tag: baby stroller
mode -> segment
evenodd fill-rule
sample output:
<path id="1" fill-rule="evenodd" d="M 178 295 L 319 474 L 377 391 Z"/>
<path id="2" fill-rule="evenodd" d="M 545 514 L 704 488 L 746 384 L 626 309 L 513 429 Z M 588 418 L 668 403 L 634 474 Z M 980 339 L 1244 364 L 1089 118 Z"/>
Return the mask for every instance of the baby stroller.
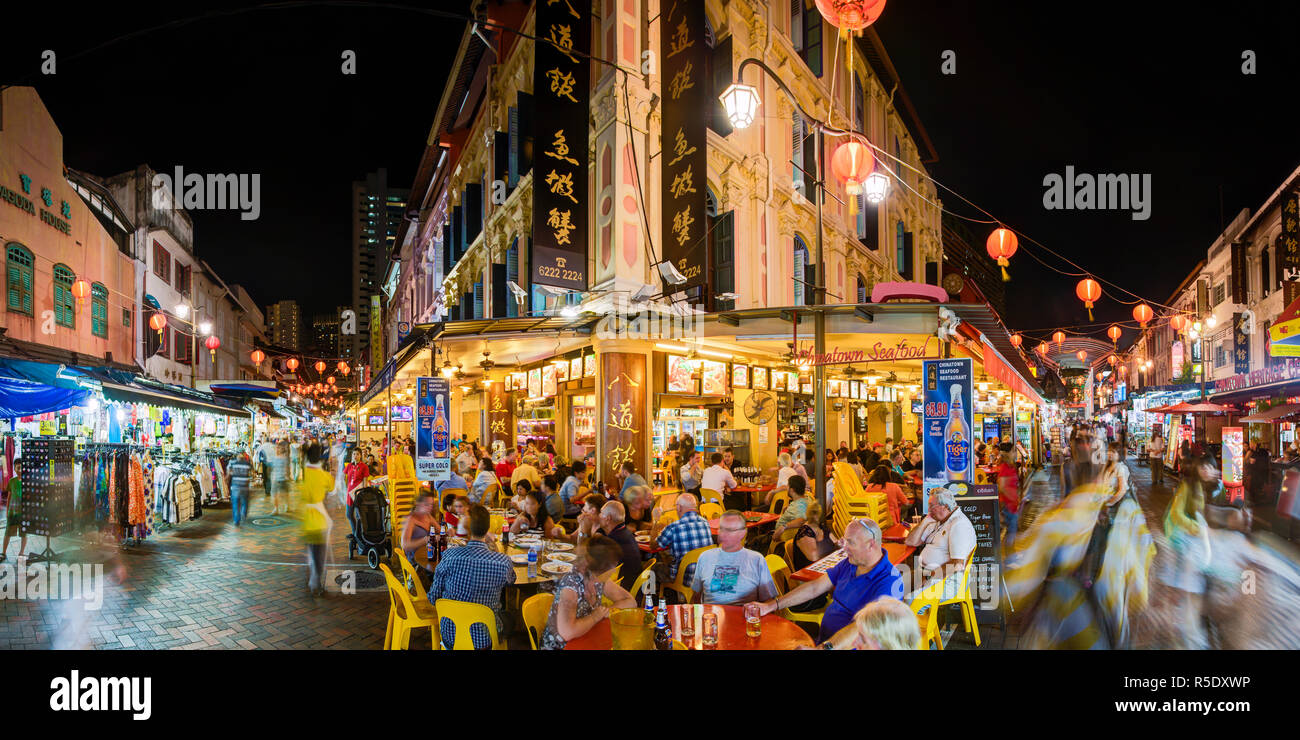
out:
<path id="1" fill-rule="evenodd" d="M 348 536 L 350 561 L 359 552 L 365 552 L 368 566 L 374 569 L 378 568 L 382 558 L 387 558 L 392 555 L 391 532 L 389 509 L 383 490 L 375 487 L 363 487 L 353 494 L 352 533 Z"/>

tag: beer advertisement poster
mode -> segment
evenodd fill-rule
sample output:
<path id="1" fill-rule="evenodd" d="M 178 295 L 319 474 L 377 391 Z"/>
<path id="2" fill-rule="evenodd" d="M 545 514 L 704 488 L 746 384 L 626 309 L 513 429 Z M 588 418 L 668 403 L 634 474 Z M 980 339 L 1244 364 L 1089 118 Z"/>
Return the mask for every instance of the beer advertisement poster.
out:
<path id="1" fill-rule="evenodd" d="M 972 464 L 972 436 L 973 420 L 972 395 L 973 361 L 969 358 L 948 359 L 923 361 L 923 462 L 924 484 L 923 508 L 928 509 L 929 494 L 934 489 L 947 487 L 958 495 L 965 495 L 973 481 Z"/>
<path id="2" fill-rule="evenodd" d="M 417 479 L 423 481 L 444 481 L 450 478 L 450 440 L 449 385 L 447 379 L 431 377 L 417 377 L 416 444 L 415 464 Z"/>

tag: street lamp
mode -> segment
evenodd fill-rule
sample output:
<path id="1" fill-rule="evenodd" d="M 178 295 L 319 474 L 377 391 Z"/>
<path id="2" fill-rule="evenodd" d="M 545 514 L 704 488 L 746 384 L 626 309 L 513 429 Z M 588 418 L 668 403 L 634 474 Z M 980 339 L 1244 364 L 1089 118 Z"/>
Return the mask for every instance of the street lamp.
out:
<path id="1" fill-rule="evenodd" d="M 205 335 L 211 335 L 212 331 L 212 326 L 211 322 L 206 321 L 199 323 L 198 327 L 201 334 Z"/>
<path id="2" fill-rule="evenodd" d="M 887 197 L 890 186 L 890 180 L 888 176 L 879 171 L 873 171 L 866 179 L 863 186 L 865 198 L 869 204 L 877 204 L 881 202 Z"/>
<path id="3" fill-rule="evenodd" d="M 720 99 L 723 104 L 732 127 L 738 129 L 745 129 L 754 122 L 759 102 L 758 92 L 756 88 L 742 83 L 733 83 L 721 94 Z"/>

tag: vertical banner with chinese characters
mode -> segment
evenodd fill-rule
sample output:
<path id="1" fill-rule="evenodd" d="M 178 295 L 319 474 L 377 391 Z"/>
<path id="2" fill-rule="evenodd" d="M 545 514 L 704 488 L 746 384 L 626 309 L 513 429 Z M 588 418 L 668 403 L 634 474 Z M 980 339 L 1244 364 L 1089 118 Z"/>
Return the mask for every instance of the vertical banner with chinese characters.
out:
<path id="1" fill-rule="evenodd" d="M 1278 266 L 1283 271 L 1300 269 L 1300 193 L 1293 191 L 1286 194 L 1283 201 L 1281 220 L 1282 229 L 1278 239 Z"/>
<path id="2" fill-rule="evenodd" d="M 709 95 L 709 81 L 705 74 L 709 50 L 705 41 L 705 3 L 689 0 L 664 0 L 660 27 L 661 71 L 663 106 L 661 140 L 663 170 L 661 180 L 661 236 L 664 257 L 688 280 L 676 290 L 706 283 L 705 219 L 707 154 L 707 121 L 714 102 Z"/>
<path id="3" fill-rule="evenodd" d="M 1246 323 L 1243 313 L 1233 313 L 1233 351 L 1234 373 L 1241 374 L 1250 372 L 1250 363 L 1249 359 L 1250 351 L 1249 335 L 1245 331 Z"/>
<path id="4" fill-rule="evenodd" d="M 380 295 L 371 296 L 370 323 L 370 340 L 371 368 L 382 368 L 387 360 L 383 345 L 384 332 L 383 309 Z"/>
<path id="5" fill-rule="evenodd" d="M 1247 300 L 1247 286 L 1248 282 L 1246 244 L 1241 242 L 1234 242 L 1231 246 L 1231 301 L 1236 304 L 1245 304 Z"/>
<path id="6" fill-rule="evenodd" d="M 510 449 L 515 445 L 513 414 L 508 389 L 505 382 L 492 382 L 488 388 L 487 393 L 488 445 L 494 452 L 498 447 L 497 443 L 500 442 L 502 451 Z"/>
<path id="7" fill-rule="evenodd" d="M 590 46 L 591 2 L 582 0 L 541 0 L 535 4 L 537 36 L 533 88 L 535 139 L 533 202 L 533 237 L 531 251 L 531 282 L 575 290 L 587 289 L 588 220 L 589 202 L 588 171 L 588 124 L 590 104 Z"/>
<path id="8" fill-rule="evenodd" d="M 601 416 L 598 420 L 598 480 L 615 481 L 618 470 L 625 461 L 634 462 L 638 473 L 645 474 L 648 469 L 648 455 L 651 441 L 645 411 L 648 388 L 645 355 L 632 353 L 606 353 L 598 356 L 600 367 L 598 378 Z"/>

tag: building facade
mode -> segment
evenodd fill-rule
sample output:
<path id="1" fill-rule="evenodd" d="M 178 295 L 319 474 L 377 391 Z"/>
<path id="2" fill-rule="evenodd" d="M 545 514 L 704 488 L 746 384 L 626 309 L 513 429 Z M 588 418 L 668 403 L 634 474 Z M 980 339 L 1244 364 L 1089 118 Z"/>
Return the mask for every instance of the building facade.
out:
<path id="1" fill-rule="evenodd" d="M 303 316 L 298 303 L 292 300 L 283 300 L 274 304 L 268 305 L 265 313 L 268 333 L 271 343 L 295 351 L 301 351 L 304 345 Z"/>
<path id="2" fill-rule="evenodd" d="M 386 169 L 381 168 L 352 184 L 352 308 L 356 315 L 356 334 L 352 335 L 345 354 L 350 358 L 361 358 L 361 362 L 367 362 L 371 353 L 372 332 L 371 319 L 375 296 L 382 296 L 382 285 L 389 271 L 390 257 L 407 208 L 408 191 L 389 185 Z"/>

